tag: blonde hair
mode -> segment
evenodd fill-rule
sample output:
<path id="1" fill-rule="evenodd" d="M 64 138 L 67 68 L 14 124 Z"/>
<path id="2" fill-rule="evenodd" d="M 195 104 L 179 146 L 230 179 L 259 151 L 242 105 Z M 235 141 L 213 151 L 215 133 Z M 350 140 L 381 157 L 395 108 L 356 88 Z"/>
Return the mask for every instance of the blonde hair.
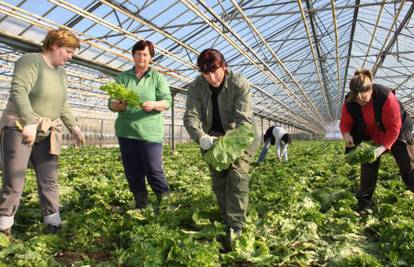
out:
<path id="1" fill-rule="evenodd" d="M 358 94 L 358 93 L 367 91 L 372 90 L 373 79 L 371 71 L 366 69 L 360 69 L 355 71 L 353 78 L 351 80 L 349 85 L 350 89 L 350 93 L 346 100 L 348 102 L 353 102 Z"/>
<path id="2" fill-rule="evenodd" d="M 42 45 L 43 50 L 52 50 L 53 45 L 57 45 L 59 47 L 63 47 L 80 48 L 80 41 L 78 37 L 77 37 L 71 32 L 65 29 L 61 28 L 60 29 L 54 30 L 50 30 L 45 38 L 42 42 L 43 46 Z"/>

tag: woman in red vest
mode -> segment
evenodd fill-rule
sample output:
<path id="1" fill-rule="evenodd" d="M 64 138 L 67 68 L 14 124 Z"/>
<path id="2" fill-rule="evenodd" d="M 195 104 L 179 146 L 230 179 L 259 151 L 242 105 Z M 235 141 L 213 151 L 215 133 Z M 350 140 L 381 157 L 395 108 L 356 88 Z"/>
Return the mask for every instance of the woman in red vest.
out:
<path id="1" fill-rule="evenodd" d="M 391 90 L 384 86 L 373 83 L 372 74 L 369 70 L 362 69 L 356 71 L 350 82 L 350 92 L 346 97 L 342 110 L 340 122 L 340 129 L 346 144 L 346 152 L 348 152 L 363 141 L 367 141 L 371 140 L 379 146 L 374 150 L 377 160 L 370 164 L 361 164 L 361 174 L 359 191 L 356 196 L 358 200 L 358 211 L 361 215 L 366 214 L 369 209 L 372 208 L 372 199 L 375 189 L 378 176 L 378 172 L 380 161 L 380 156 L 385 152 L 390 151 L 395 159 L 399 167 L 401 175 L 407 187 L 414 192 L 414 176 L 413 167 L 409 151 L 412 147 L 412 122 L 409 115 Z"/>

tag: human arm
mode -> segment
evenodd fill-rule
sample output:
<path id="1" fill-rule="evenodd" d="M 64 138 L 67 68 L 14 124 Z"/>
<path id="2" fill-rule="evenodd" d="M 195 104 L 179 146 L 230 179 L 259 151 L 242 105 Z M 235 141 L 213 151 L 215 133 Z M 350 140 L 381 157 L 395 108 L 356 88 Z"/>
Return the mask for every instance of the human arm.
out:
<path id="1" fill-rule="evenodd" d="M 197 83 L 197 78 L 189 85 L 187 93 L 186 108 L 183 118 L 183 122 L 185 127 L 191 138 L 193 140 L 198 143 L 199 143 L 200 138 L 206 134 L 203 129 L 202 117 L 203 115 L 203 107 L 199 90 L 201 90 Z"/>
<path id="2" fill-rule="evenodd" d="M 285 144 L 283 141 L 281 144 L 281 149 L 280 147 L 281 153 L 281 159 L 283 159 L 285 161 L 289 160 L 288 159 L 288 149 L 287 151 L 288 144 Z"/>
<path id="3" fill-rule="evenodd" d="M 128 105 L 128 102 L 124 100 L 120 99 L 116 99 L 110 98 L 108 100 L 108 109 L 114 112 L 122 112 L 126 110 Z M 123 75 L 121 74 L 116 77 L 115 82 L 119 84 L 124 84 L 123 79 Z"/>
<path id="4" fill-rule="evenodd" d="M 398 101 L 396 97 L 393 93 L 389 93 L 388 97 L 384 103 L 382 111 L 382 120 L 385 130 L 385 134 L 383 138 L 382 145 L 387 149 L 391 149 L 392 146 L 398 138 L 400 132 L 401 124 L 401 118 L 400 107 Z"/>
<path id="5" fill-rule="evenodd" d="M 160 74 L 156 72 L 152 75 L 156 75 L 156 77 L 155 100 L 151 101 L 146 101 L 141 104 L 141 109 L 146 112 L 156 111 L 158 112 L 162 112 L 170 108 L 172 99 L 171 92 L 168 83 L 165 78 L 165 77 Z"/>
<path id="6" fill-rule="evenodd" d="M 344 104 L 342 108 L 342 111 L 339 126 L 341 133 L 346 144 L 346 147 L 354 147 L 355 145 L 353 139 L 353 138 L 350 133 L 354 123 L 354 120 L 348 111 L 346 105 Z"/>
<path id="7" fill-rule="evenodd" d="M 65 101 L 64 105 L 63 105 L 61 113 L 60 118 L 64 124 L 69 130 L 70 131 L 75 142 L 75 147 L 79 147 L 85 143 L 85 139 L 83 134 L 74 117 L 70 107 L 67 101 Z"/>
<path id="8" fill-rule="evenodd" d="M 38 78 L 38 73 L 39 67 L 33 55 L 23 55 L 20 59 L 16 61 L 13 73 L 11 85 L 10 96 L 10 100 L 14 105 L 16 109 L 16 112 L 23 127 L 27 125 L 32 125 L 37 123 L 37 119 L 34 113 L 31 103 L 29 95 L 36 82 Z"/>
<path id="9" fill-rule="evenodd" d="M 170 105 L 167 100 L 160 100 L 158 101 L 146 101 L 141 104 L 140 108 L 146 112 L 148 112 L 155 111 L 162 112 L 168 109 Z"/>
<path id="10" fill-rule="evenodd" d="M 277 142 L 275 143 L 276 153 L 276 157 L 277 161 L 280 161 L 281 157 L 281 152 L 280 154 L 281 150 L 281 147 L 279 142 Z"/>

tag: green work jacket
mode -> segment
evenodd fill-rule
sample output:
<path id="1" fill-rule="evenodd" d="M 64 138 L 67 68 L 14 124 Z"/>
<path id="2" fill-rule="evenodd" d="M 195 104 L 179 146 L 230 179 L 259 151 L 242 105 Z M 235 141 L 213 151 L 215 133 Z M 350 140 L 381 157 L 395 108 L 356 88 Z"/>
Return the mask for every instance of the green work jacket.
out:
<path id="1" fill-rule="evenodd" d="M 255 134 L 255 141 L 246 151 L 252 156 L 258 147 L 259 143 L 259 139 L 253 114 L 252 99 L 250 91 L 250 84 L 245 77 L 238 73 L 228 71 L 225 77 L 223 87 L 218 96 L 218 102 L 220 118 L 223 129 L 226 132 L 236 128 L 242 124 L 246 124 L 253 127 Z M 212 94 L 207 81 L 201 74 L 189 86 L 187 94 L 186 110 L 184 114 L 184 125 L 192 139 L 198 143 L 201 136 L 206 134 L 211 130 L 213 119 L 213 115 L 211 97 Z"/>

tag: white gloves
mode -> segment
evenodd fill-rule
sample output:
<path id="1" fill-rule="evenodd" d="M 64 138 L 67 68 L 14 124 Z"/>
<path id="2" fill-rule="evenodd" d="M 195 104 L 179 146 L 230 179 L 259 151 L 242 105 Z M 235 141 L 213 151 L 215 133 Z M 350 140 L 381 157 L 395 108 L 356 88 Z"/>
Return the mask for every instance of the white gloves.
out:
<path id="1" fill-rule="evenodd" d="M 78 126 L 75 126 L 72 130 L 71 132 L 74 140 L 75 140 L 75 147 L 79 147 L 85 143 L 85 139 L 82 132 Z"/>
<path id="2" fill-rule="evenodd" d="M 374 148 L 375 157 L 377 158 L 381 156 L 381 155 L 388 149 L 383 146 L 380 146 L 378 147 L 375 149 Z"/>
<path id="3" fill-rule="evenodd" d="M 199 140 L 199 142 L 201 149 L 206 150 L 208 150 L 213 147 L 216 137 L 208 136 L 210 135 L 203 135 Z"/>
<path id="4" fill-rule="evenodd" d="M 22 131 L 23 139 L 24 142 L 31 146 L 34 144 L 36 138 L 37 128 L 38 127 L 37 123 L 33 124 L 29 124 L 24 126 Z"/>

